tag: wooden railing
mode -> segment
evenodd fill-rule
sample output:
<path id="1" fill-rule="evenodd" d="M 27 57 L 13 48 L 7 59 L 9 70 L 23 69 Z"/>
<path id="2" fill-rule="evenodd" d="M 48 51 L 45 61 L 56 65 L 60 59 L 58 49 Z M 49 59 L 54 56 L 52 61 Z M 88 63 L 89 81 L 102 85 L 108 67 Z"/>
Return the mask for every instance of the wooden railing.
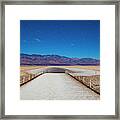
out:
<path id="1" fill-rule="evenodd" d="M 89 76 L 85 75 L 81 76 L 83 75 L 78 75 L 80 76 L 73 74 L 75 73 L 71 73 L 67 71 L 66 72 L 67 74 L 74 78 L 78 81 L 82 83 L 86 86 L 93 90 L 95 92 L 99 94 L 100 94 L 100 75 L 87 75 Z"/>
<path id="2" fill-rule="evenodd" d="M 26 75 L 20 76 L 20 86 L 21 86 L 30 81 L 39 76 L 43 74 L 43 72 L 39 72 L 41 73 L 34 73 L 36 74 L 28 73 L 24 74 Z"/>

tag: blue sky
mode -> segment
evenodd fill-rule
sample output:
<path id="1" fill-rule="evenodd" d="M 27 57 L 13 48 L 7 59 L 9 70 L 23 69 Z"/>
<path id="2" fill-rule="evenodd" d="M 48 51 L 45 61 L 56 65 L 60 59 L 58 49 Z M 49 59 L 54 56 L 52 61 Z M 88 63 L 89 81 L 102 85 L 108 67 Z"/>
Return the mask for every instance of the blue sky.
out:
<path id="1" fill-rule="evenodd" d="M 21 20 L 20 23 L 20 53 L 33 54 L 39 54 L 43 55 L 49 54 L 60 55 L 69 57 L 80 58 L 94 58 L 99 59 L 100 57 L 100 21 L 98 20 Z"/>

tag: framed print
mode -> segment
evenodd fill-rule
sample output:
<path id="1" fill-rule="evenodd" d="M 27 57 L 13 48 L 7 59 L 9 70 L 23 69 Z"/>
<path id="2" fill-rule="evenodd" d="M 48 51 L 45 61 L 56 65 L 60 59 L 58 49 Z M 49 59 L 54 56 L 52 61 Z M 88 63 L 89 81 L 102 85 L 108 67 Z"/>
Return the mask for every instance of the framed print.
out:
<path id="1" fill-rule="evenodd" d="M 119 1 L 79 1 L 16 1 L 2 2 L 1 5 L 2 8 L 1 17 L 2 22 L 1 27 L 1 65 L 1 118 L 6 119 L 56 119 L 61 118 L 76 119 L 119 119 L 119 79 L 118 59 L 119 55 Z"/>

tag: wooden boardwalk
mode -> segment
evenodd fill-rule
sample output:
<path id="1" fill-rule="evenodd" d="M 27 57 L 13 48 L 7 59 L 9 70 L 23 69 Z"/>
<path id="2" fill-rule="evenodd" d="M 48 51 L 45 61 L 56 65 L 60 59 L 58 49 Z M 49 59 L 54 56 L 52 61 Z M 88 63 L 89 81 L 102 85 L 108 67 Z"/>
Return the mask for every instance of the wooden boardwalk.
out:
<path id="1" fill-rule="evenodd" d="M 100 99 L 100 95 L 96 93 L 90 89 L 85 86 L 81 83 L 77 81 L 76 80 L 65 73 L 45 73 L 24 85 L 20 87 L 20 95 L 21 99 L 26 100 L 98 100 Z"/>

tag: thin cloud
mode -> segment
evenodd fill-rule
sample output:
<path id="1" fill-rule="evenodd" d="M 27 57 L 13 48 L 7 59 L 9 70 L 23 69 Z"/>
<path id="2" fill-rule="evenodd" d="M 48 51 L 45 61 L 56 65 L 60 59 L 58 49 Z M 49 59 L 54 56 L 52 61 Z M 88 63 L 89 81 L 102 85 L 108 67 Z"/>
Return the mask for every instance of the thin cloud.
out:
<path id="1" fill-rule="evenodd" d="M 75 46 L 75 44 L 73 43 L 71 43 L 71 46 Z"/>
<path id="2" fill-rule="evenodd" d="M 38 42 L 40 42 L 42 41 L 38 38 L 34 39 Z"/>
<path id="3" fill-rule="evenodd" d="M 24 39 L 23 42 L 27 42 L 28 41 Z"/>

